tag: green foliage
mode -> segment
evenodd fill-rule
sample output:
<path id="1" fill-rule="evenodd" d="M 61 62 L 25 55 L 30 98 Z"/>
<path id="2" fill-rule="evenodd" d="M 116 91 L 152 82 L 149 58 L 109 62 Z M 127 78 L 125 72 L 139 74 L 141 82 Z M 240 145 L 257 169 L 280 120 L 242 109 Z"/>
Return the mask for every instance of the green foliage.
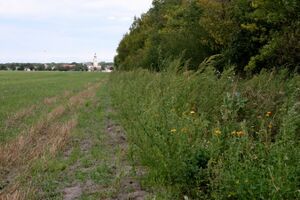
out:
<path id="1" fill-rule="evenodd" d="M 289 77 L 287 71 L 274 72 L 270 73 L 264 71 L 248 80 L 240 79 L 232 69 L 225 70 L 222 74 L 217 74 L 210 66 L 203 68 L 202 72 L 193 73 L 187 72 L 180 74 L 173 70 L 159 73 L 153 73 L 143 70 L 132 72 L 114 73 L 111 78 L 111 94 L 113 98 L 114 105 L 119 111 L 121 121 L 127 133 L 133 159 L 147 168 L 147 183 L 163 193 L 161 198 L 174 199 L 181 199 L 185 196 L 192 199 L 296 199 L 300 198 L 299 189 L 299 129 L 300 125 L 299 102 L 299 91 L 300 79 L 297 75 Z M 181 62 L 175 62 L 175 66 Z"/>
<path id="2" fill-rule="evenodd" d="M 250 1 L 240 0 L 234 0 L 230 1 L 226 0 L 161 0 L 159 1 L 153 1 L 153 7 L 140 18 L 136 18 L 129 31 L 124 37 L 120 43 L 115 60 L 116 65 L 119 70 L 130 70 L 140 68 L 148 69 L 156 71 L 160 71 L 169 67 L 163 62 L 182 58 L 184 62 L 189 62 L 188 69 L 193 70 L 198 70 L 198 66 L 207 58 L 216 54 L 223 54 L 222 64 L 216 68 L 220 71 L 223 71 L 226 65 L 234 65 L 237 72 L 242 73 L 258 73 L 261 69 L 286 68 L 293 71 L 299 67 L 300 50 L 299 48 L 300 26 L 299 22 L 300 4 L 298 0 L 254 0 Z"/>
<path id="3" fill-rule="evenodd" d="M 197 69 L 199 64 L 209 55 L 212 50 L 210 48 L 202 38 L 207 34 L 199 23 L 202 10 L 197 3 L 197 1 L 154 1 L 151 9 L 139 19 L 135 20 L 131 28 L 129 33 L 125 35 L 118 48 L 118 56 L 115 57 L 115 62 L 118 69 L 125 70 L 129 70 L 137 68 L 144 68 L 159 71 L 167 67 L 167 66 L 162 65 L 162 61 L 183 57 L 185 61 L 189 60 L 189 69 Z"/>

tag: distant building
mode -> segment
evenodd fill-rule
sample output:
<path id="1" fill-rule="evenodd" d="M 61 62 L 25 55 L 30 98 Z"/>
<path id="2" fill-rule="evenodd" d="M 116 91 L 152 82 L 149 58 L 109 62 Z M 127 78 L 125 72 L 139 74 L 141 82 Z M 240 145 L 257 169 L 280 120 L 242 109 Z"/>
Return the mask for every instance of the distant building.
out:
<path id="1" fill-rule="evenodd" d="M 92 63 L 88 63 L 87 68 L 88 66 L 88 70 L 89 72 L 96 71 L 101 71 L 101 67 L 102 69 L 101 65 L 99 65 L 97 58 L 96 52 L 94 55 L 93 61 Z"/>

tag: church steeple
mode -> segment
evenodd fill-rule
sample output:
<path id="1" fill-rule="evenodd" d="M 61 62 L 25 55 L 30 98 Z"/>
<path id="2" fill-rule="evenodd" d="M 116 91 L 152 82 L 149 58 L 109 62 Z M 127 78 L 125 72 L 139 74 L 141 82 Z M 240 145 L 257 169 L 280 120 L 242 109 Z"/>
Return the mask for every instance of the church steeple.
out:
<path id="1" fill-rule="evenodd" d="M 96 68 L 98 68 L 98 64 L 97 57 L 96 53 L 95 53 L 93 61 L 93 66 Z"/>

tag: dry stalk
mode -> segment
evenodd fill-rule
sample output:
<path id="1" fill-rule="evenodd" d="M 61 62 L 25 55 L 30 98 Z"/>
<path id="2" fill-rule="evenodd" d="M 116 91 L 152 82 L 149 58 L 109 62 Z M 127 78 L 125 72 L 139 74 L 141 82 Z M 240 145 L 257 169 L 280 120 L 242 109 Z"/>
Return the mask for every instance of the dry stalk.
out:
<path id="1" fill-rule="evenodd" d="M 55 97 L 46 97 L 43 101 L 44 104 L 47 105 L 51 105 L 57 102 L 58 98 L 59 97 L 53 96 Z"/>
<path id="2" fill-rule="evenodd" d="M 37 159 L 42 157 L 45 153 L 49 152 L 51 156 L 55 156 L 56 152 L 64 146 L 68 140 L 70 136 L 72 130 L 76 127 L 77 123 L 76 116 L 70 120 L 64 123 L 57 123 L 53 125 L 47 129 L 47 133 L 44 133 L 41 137 L 28 139 L 24 142 L 28 145 L 23 146 L 22 151 L 19 150 L 18 159 L 14 159 L 11 154 L 10 160 L 11 162 L 12 167 L 22 169 L 23 175 L 27 171 L 33 161 Z M 0 194 L 0 198 L 15 199 L 24 199 L 27 193 L 22 192 L 23 188 L 18 183 L 13 185 L 8 185 Z"/>

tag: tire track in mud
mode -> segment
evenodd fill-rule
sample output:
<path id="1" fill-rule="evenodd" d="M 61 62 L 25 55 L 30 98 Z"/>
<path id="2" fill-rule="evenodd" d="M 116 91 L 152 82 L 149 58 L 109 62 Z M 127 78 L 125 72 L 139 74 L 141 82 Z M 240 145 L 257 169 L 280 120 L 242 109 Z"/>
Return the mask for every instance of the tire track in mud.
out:
<path id="1" fill-rule="evenodd" d="M 116 161 L 119 163 L 119 167 L 116 169 L 116 173 L 120 178 L 116 194 L 111 200 L 143 200 L 148 197 L 149 193 L 144 190 L 136 176 L 137 175 L 132 175 L 133 166 L 129 162 L 127 159 L 128 145 L 124 129 L 111 118 L 107 117 L 106 120 L 106 133 L 108 136 L 108 141 L 107 139 L 108 145 L 112 148 L 118 148 L 121 154 L 119 158 L 114 158 L 120 160 Z M 108 115 L 114 112 L 110 107 L 107 110 Z"/>

